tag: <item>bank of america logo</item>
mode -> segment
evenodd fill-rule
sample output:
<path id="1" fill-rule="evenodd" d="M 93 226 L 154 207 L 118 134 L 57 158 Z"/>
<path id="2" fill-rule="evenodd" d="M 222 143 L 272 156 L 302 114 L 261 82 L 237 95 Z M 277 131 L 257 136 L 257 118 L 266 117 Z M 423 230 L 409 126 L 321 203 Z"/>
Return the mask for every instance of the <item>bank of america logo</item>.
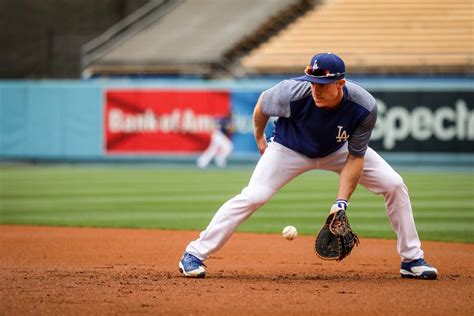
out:
<path id="1" fill-rule="evenodd" d="M 344 130 L 343 131 L 343 126 L 338 126 L 338 135 L 336 137 L 336 141 L 339 142 L 343 142 L 347 141 L 350 135 L 346 133 L 348 132 Z"/>

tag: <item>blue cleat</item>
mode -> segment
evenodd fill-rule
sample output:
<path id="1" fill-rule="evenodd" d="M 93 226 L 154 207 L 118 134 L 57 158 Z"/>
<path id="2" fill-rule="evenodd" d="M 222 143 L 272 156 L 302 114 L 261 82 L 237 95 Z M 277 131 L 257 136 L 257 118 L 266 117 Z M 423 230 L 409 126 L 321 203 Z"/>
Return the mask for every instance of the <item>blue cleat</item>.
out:
<path id="1" fill-rule="evenodd" d="M 205 266 L 203 262 L 198 258 L 186 252 L 185 252 L 182 257 L 179 263 L 179 270 L 184 276 L 189 277 L 200 278 L 204 278 L 205 276 Z"/>
<path id="2" fill-rule="evenodd" d="M 407 278 L 428 279 L 436 279 L 438 274 L 437 269 L 428 264 L 423 258 L 422 258 L 409 262 L 402 262 L 400 272 L 402 278 Z"/>

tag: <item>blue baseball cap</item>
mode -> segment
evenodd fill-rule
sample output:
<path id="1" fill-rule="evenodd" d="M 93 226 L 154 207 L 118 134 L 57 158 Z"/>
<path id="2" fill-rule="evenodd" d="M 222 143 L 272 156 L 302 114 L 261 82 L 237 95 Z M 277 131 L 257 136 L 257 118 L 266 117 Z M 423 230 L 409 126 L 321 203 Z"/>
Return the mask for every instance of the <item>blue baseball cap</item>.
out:
<path id="1" fill-rule="evenodd" d="M 340 57 L 335 54 L 331 53 L 320 53 L 313 56 L 310 62 L 310 65 L 306 67 L 305 71 L 305 75 L 300 77 L 295 78 L 295 80 L 306 81 L 322 84 L 326 84 L 331 83 L 344 78 L 345 76 L 345 66 L 344 62 Z"/>

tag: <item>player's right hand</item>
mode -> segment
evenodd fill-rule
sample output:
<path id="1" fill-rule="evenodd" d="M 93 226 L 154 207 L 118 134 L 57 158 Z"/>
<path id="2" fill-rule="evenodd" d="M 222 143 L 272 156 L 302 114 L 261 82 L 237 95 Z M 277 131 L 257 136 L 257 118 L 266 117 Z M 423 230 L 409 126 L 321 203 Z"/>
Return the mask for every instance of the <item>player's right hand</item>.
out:
<path id="1" fill-rule="evenodd" d="M 262 156 L 268 146 L 268 144 L 265 136 L 264 136 L 256 139 L 256 143 L 259 151 Z"/>

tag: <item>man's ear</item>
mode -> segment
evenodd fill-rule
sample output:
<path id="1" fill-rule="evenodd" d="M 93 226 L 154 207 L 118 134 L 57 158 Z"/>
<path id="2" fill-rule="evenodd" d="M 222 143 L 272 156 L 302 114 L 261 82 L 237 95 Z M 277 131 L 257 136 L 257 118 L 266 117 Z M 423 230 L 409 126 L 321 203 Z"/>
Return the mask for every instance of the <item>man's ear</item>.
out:
<path id="1" fill-rule="evenodd" d="M 342 88 L 345 84 L 346 82 L 346 80 L 344 79 L 342 79 L 338 81 L 338 86 Z"/>

